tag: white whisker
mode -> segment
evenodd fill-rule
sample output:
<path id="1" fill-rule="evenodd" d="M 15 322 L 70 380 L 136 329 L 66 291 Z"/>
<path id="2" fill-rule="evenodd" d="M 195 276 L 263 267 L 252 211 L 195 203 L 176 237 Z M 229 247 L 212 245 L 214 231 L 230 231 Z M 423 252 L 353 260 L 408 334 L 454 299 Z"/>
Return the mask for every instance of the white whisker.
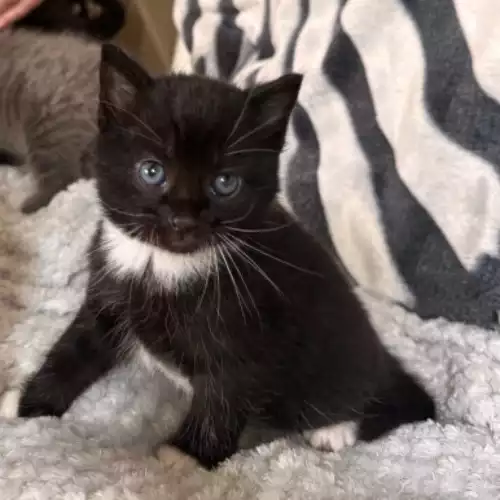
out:
<path id="1" fill-rule="evenodd" d="M 242 245 L 255 251 L 256 252 L 261 254 L 275 261 L 283 264 L 297 270 L 308 274 L 315 275 L 321 278 L 321 274 L 317 272 L 303 268 L 282 259 L 270 253 L 263 250 L 259 247 L 253 245 L 242 239 L 232 235 L 232 237 L 236 241 Z"/>
<path id="2" fill-rule="evenodd" d="M 249 208 L 249 210 L 242 216 L 238 218 L 227 221 L 224 222 L 224 225 L 229 224 L 237 223 L 242 221 L 246 219 L 250 214 L 254 208 L 255 204 L 252 204 Z"/>
<path id="3" fill-rule="evenodd" d="M 242 317 L 246 325 L 246 317 L 244 309 L 247 308 L 242 296 L 238 287 L 235 279 L 231 270 L 229 261 L 226 257 L 226 253 L 224 247 L 222 246 L 218 249 L 220 250 L 220 254 L 225 264 L 228 274 L 233 285 L 242 315 Z"/>
<path id="4" fill-rule="evenodd" d="M 118 106 L 114 103 L 109 101 L 102 101 L 102 103 L 112 107 L 117 110 L 126 114 L 134 119 L 138 124 L 142 126 L 156 138 L 159 142 L 160 145 L 163 142 L 160 136 L 148 125 L 135 114 L 130 111 Z"/>
<path id="5" fill-rule="evenodd" d="M 277 231 L 291 226 L 294 223 L 292 222 L 278 226 L 267 228 L 248 229 L 232 227 L 225 224 L 224 225 L 228 230 L 236 232 L 247 233 L 265 233 Z"/>
<path id="6" fill-rule="evenodd" d="M 203 290 L 199 300 L 198 301 L 195 311 L 195 313 L 198 312 L 202 304 L 211 278 L 211 274 L 207 273 Z M 212 265 L 214 256 L 214 252 L 213 248 L 210 248 L 210 268 L 212 268 Z"/>
<path id="7" fill-rule="evenodd" d="M 254 88 L 250 88 L 249 90 L 241 111 L 233 126 L 233 127 L 225 142 L 225 144 L 227 144 L 236 131 L 240 124 L 243 118 L 249 103 L 253 89 Z"/>
<path id="8" fill-rule="evenodd" d="M 111 206 L 107 204 L 101 200 L 100 202 L 104 209 L 107 209 L 108 211 L 127 216 L 128 217 L 136 219 L 145 218 L 150 219 L 154 217 L 152 214 L 136 214 L 125 211 Z"/>
<path id="9" fill-rule="evenodd" d="M 231 261 L 233 265 L 235 270 L 238 274 L 249 298 L 258 317 L 260 322 L 261 322 L 260 312 L 259 314 L 258 308 L 253 296 L 246 283 L 243 275 L 230 252 L 228 251 L 227 256 Z M 235 245 L 228 238 L 222 235 L 223 241 L 232 248 Z"/>
<path id="10" fill-rule="evenodd" d="M 281 296 L 285 297 L 285 294 L 283 292 L 256 262 L 240 247 L 235 243 L 233 243 L 232 248 L 234 252 L 238 255 L 256 270 Z"/>
<path id="11" fill-rule="evenodd" d="M 237 139 L 227 148 L 230 149 L 236 145 L 249 137 L 250 137 L 260 130 L 264 129 L 266 127 L 276 120 L 276 119 L 275 115 L 267 120 Z"/>
<path id="12" fill-rule="evenodd" d="M 241 150 L 233 151 L 226 153 L 225 152 L 225 156 L 232 156 L 241 154 L 256 153 L 281 154 L 281 150 L 267 149 L 243 149 Z"/>
<path id="13" fill-rule="evenodd" d="M 217 293 L 217 305 L 216 309 L 217 315 L 217 319 L 216 328 L 219 320 L 222 320 L 220 312 L 221 295 L 220 286 L 220 272 L 219 261 L 217 257 L 218 256 L 217 247 L 214 248 L 215 256 L 215 274 L 217 282 L 216 285 L 216 289 L 214 289 L 214 295 L 216 291 Z"/>

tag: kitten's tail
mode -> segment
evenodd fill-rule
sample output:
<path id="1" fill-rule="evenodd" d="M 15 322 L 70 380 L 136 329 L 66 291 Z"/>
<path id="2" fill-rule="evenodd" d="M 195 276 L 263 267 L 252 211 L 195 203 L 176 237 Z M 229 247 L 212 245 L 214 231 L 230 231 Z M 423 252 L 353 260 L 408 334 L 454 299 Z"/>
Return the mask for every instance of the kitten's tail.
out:
<path id="1" fill-rule="evenodd" d="M 365 441 L 371 441 L 378 438 L 399 426 L 404 424 L 436 418 L 436 411 L 434 401 L 419 383 L 405 371 L 397 360 L 391 357 L 391 365 L 390 382 L 365 409 L 359 432 L 359 438 Z"/>

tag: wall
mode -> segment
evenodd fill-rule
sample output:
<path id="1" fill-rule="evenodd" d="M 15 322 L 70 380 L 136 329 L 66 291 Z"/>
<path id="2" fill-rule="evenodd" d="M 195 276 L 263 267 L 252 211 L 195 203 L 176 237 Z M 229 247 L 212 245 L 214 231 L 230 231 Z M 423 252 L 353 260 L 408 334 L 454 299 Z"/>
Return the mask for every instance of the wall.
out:
<path id="1" fill-rule="evenodd" d="M 137 57 L 151 71 L 155 73 L 166 73 L 170 68 L 175 44 L 176 34 L 172 19 L 172 5 L 174 0 L 126 0 L 127 12 L 127 22 L 119 36 L 117 42 Z"/>

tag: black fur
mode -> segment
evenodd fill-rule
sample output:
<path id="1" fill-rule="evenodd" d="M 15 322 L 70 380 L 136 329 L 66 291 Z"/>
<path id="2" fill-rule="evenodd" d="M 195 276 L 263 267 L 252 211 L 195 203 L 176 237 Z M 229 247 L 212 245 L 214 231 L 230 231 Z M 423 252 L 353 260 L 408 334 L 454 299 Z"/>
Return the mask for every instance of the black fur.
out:
<path id="1" fill-rule="evenodd" d="M 22 158 L 15 154 L 10 152 L 10 151 L 3 149 L 0 148 L 0 166 L 19 166 L 23 164 L 23 162 Z"/>
<path id="2" fill-rule="evenodd" d="M 88 4 L 90 0 L 45 0 L 21 19 L 15 23 L 13 27 L 30 28 L 48 32 L 72 32 L 85 35 L 98 40 L 109 40 L 118 34 L 125 24 L 125 9 L 121 0 L 93 0 L 93 3 L 99 7 L 100 11 L 99 15 L 92 17 Z"/>
<path id="3" fill-rule="evenodd" d="M 207 467 L 213 467 L 236 451 L 239 435 L 250 417 L 258 417 L 287 432 L 296 432 L 347 420 L 360 421 L 360 438 L 372 440 L 401 424 L 434 417 L 434 404 L 428 395 L 384 348 L 342 273 L 320 246 L 275 203 L 279 152 L 302 79 L 292 74 L 249 91 L 196 76 L 169 76 L 154 81 L 114 48 L 103 52 L 100 129 L 96 175 L 106 219 L 142 241 L 151 241 L 163 249 L 188 254 L 202 247 L 217 244 L 226 248 L 216 270 L 174 290 L 159 285 L 148 267 L 142 279 L 118 278 L 107 268 L 102 224 L 98 230 L 89 255 L 91 275 L 86 300 L 75 320 L 51 352 L 45 364 L 26 386 L 19 409 L 22 416 L 62 415 L 81 393 L 119 361 L 118 352 L 139 343 L 160 360 L 172 360 L 192 380 L 194 395 L 190 412 L 170 442 L 196 458 Z M 222 170 L 242 177 L 243 189 L 231 200 L 220 200 L 207 194 L 208 183 Z M 164 164 L 170 184 L 147 188 L 137 177 L 137 161 L 153 158 Z M 174 229 L 171 216 L 180 216 L 192 222 L 181 231 Z"/>

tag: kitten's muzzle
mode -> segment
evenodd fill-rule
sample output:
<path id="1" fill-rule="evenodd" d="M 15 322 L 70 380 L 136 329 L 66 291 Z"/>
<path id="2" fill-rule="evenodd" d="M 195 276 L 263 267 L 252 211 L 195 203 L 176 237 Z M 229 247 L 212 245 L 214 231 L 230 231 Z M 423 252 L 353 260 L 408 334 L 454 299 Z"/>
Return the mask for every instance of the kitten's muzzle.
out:
<path id="1" fill-rule="evenodd" d="M 189 215 L 173 215 L 169 218 L 169 222 L 173 230 L 180 234 L 184 234 L 192 232 L 198 227 L 198 222 L 194 218 Z"/>
<path id="2" fill-rule="evenodd" d="M 188 214 L 180 214 L 176 215 L 173 215 L 168 218 L 168 222 L 170 229 L 168 239 L 168 245 L 170 250 L 181 253 L 189 253 L 197 250 L 206 243 L 207 235 L 207 229 L 199 220 Z"/>

